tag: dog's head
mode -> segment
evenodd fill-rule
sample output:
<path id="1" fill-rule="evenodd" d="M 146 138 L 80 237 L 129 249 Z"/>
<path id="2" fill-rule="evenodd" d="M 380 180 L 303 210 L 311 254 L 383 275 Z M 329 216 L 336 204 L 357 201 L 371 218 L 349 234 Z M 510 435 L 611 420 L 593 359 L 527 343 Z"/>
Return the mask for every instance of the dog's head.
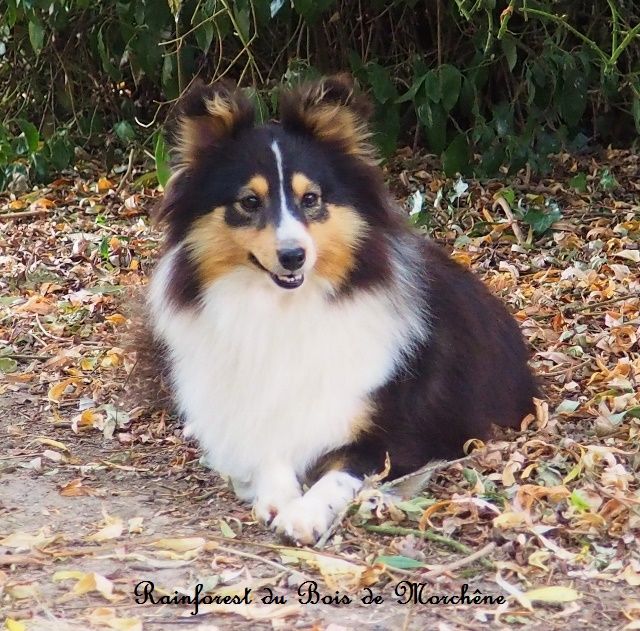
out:
<path id="1" fill-rule="evenodd" d="M 292 291 L 316 277 L 335 291 L 347 283 L 362 263 L 360 253 L 372 232 L 393 222 L 368 130 L 369 101 L 355 93 L 351 81 L 343 75 L 304 85 L 281 96 L 279 123 L 255 126 L 253 106 L 242 93 L 227 83 L 196 84 L 180 102 L 171 138 L 176 162 L 159 214 L 168 224 L 170 245 L 183 243 L 198 271 L 200 283 L 205 286 L 240 267 L 262 275 L 271 286 Z"/>

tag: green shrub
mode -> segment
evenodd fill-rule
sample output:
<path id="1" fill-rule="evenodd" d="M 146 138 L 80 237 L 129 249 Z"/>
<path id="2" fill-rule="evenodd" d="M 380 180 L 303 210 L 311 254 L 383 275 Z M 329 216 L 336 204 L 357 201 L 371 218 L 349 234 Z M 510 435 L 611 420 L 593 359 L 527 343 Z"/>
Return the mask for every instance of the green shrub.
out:
<path id="1" fill-rule="evenodd" d="M 578 149 L 588 142 L 630 142 L 640 129 L 640 8 L 631 0 L 454 0 L 402 0 L 353 3 L 345 0 L 128 0 L 93 2 L 86 0 L 2 0 L 6 10 L 0 15 L 0 188 L 14 177 L 44 178 L 72 162 L 74 146 L 99 146 L 109 162 L 117 161 L 132 143 L 144 142 L 154 152 L 156 125 L 164 120 L 172 102 L 197 74 L 211 79 L 228 75 L 250 90 L 263 120 L 272 115 L 280 86 L 331 71 L 350 70 L 375 101 L 377 139 L 383 153 L 388 154 L 401 142 L 419 144 L 442 156 L 444 171 L 493 175 L 503 165 L 514 171 L 528 163 L 534 170 L 545 169 L 548 154 L 563 148 Z"/>

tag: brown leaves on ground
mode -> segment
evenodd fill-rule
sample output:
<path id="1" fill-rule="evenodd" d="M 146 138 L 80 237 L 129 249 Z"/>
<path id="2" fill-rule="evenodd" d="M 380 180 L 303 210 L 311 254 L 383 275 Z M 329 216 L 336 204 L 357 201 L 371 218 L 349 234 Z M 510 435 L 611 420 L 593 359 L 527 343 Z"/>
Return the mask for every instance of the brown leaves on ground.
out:
<path id="1" fill-rule="evenodd" d="M 147 219 L 158 192 L 142 189 L 116 192 L 118 176 L 93 173 L 62 179 L 20 198 L 0 196 L 0 401 L 3 452 L 0 456 L 0 595 L 7 629 L 108 629 L 177 628 L 190 607 L 135 605 L 134 586 L 142 580 L 155 580 L 159 594 L 191 594 L 199 582 L 207 595 L 233 595 L 247 589 L 288 597 L 288 604 L 208 605 L 201 610 L 203 628 L 357 628 L 375 618 L 383 628 L 460 628 L 486 623 L 544 628 L 640 628 L 640 495 L 639 486 L 640 452 L 640 193 L 638 157 L 611 150 L 598 158 L 557 157 L 553 176 L 533 180 L 527 173 L 500 182 L 444 181 L 426 158 L 405 152 L 387 167 L 390 184 L 415 217 L 421 204 L 430 209 L 428 232 L 448 245 L 454 259 L 476 271 L 512 309 L 533 349 L 532 364 L 542 380 L 546 400 L 538 402 L 536 415 L 523 420 L 522 431 L 502 434 L 486 445 L 471 441 L 466 459 L 437 467 L 424 492 L 398 498 L 375 485 L 365 491 L 324 551 L 309 551 L 280 545 L 199 461 L 199 454 L 165 412 L 131 407 L 121 394 L 136 359 L 123 342 L 137 290 L 145 283 L 160 238 Z M 396 606 L 395 584 L 404 579 L 427 582 L 430 594 L 458 594 L 461 585 L 506 598 L 503 605 Z M 297 587 L 312 579 L 324 594 L 349 593 L 356 603 L 338 607 L 298 604 Z M 380 609 L 358 605 L 366 587 L 386 597 Z M 547 232 L 536 229 L 552 211 Z M 38 215 L 23 217 L 21 209 L 37 209 Z"/>

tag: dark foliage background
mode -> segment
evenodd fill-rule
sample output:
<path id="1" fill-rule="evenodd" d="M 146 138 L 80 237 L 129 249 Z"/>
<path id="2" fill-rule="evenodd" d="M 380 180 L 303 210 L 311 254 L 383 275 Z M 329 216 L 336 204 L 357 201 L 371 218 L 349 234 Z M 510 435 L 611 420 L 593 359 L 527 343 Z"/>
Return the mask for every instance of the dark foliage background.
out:
<path id="1" fill-rule="evenodd" d="M 160 182 L 166 177 L 166 151 L 158 130 L 172 103 L 196 75 L 211 79 L 229 75 L 249 90 L 263 119 L 271 115 L 281 87 L 326 72 L 349 69 L 375 101 L 377 139 L 384 155 L 403 142 L 441 155 L 446 174 L 493 175 L 502 167 L 515 171 L 528 164 L 535 170 L 545 170 L 549 153 L 611 143 L 629 146 L 640 131 L 640 5 L 634 0 L 397 0 L 391 1 L 291 0 L 0 0 L 0 190 L 18 182 L 42 180 L 70 165 L 78 154 L 98 149 L 109 167 L 140 146 L 155 159 Z"/>

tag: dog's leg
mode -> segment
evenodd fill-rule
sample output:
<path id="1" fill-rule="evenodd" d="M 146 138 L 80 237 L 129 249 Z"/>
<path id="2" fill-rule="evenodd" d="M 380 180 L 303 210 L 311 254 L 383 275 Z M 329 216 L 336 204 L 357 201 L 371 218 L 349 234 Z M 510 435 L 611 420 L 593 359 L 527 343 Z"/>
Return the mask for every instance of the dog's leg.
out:
<path id="1" fill-rule="evenodd" d="M 301 488 L 294 469 L 282 463 L 271 463 L 260 468 L 258 472 L 253 476 L 253 486 L 254 492 L 253 511 L 256 518 L 268 524 L 272 521 L 274 517 L 290 503 L 301 496 Z"/>
<path id="2" fill-rule="evenodd" d="M 272 523 L 272 527 L 281 534 L 299 543 L 311 545 L 328 529 L 336 515 L 342 511 L 355 496 L 361 487 L 364 480 L 342 470 L 332 470 L 321 477 L 303 496 L 293 500 L 280 510 Z"/>

